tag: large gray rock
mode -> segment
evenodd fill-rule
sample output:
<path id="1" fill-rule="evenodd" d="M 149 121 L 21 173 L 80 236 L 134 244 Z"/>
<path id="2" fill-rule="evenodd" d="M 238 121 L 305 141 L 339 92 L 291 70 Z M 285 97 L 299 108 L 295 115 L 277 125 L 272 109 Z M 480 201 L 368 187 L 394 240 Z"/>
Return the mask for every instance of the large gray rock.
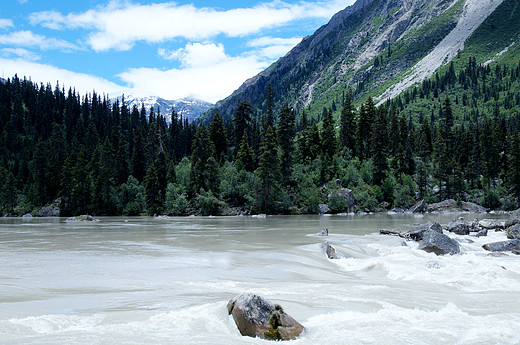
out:
<path id="1" fill-rule="evenodd" d="M 240 332 L 244 336 L 257 337 L 265 339 L 265 333 L 269 331 L 270 327 L 269 318 L 271 313 L 275 312 L 275 306 L 271 302 L 260 296 L 255 294 L 242 294 L 235 297 L 229 301 L 227 306 L 229 314 L 233 315 L 236 324 Z M 281 325 L 278 329 L 282 340 L 289 340 L 296 339 L 303 331 L 304 327 L 287 313 L 282 313 L 280 319 Z"/>
<path id="2" fill-rule="evenodd" d="M 500 230 L 504 229 L 504 223 L 498 220 L 492 219 L 481 219 L 483 220 L 479 220 L 477 224 L 479 228 L 483 229 L 492 230 Z"/>
<path id="3" fill-rule="evenodd" d="M 443 232 L 442 228 L 440 224 L 435 222 L 430 222 L 422 224 L 421 224 L 417 226 L 413 229 L 406 233 L 406 236 L 416 241 L 418 241 L 422 240 L 424 232 L 431 230 L 442 234 Z"/>
<path id="4" fill-rule="evenodd" d="M 334 191 L 328 195 L 328 199 L 329 199 L 334 196 L 338 196 L 345 199 L 347 206 L 347 212 L 354 212 L 355 210 L 355 199 L 352 190 L 351 190 L 347 188 L 341 188 L 335 191 Z"/>
<path id="5" fill-rule="evenodd" d="M 428 230 L 423 233 L 422 239 L 419 243 L 419 249 L 429 252 L 432 252 L 438 255 L 450 254 L 451 255 L 460 253 L 460 246 L 458 242 L 452 239 L 446 235 L 432 230 Z"/>
<path id="6" fill-rule="evenodd" d="M 338 259 L 335 249 L 327 242 L 321 244 L 321 248 L 322 250 L 326 255 L 329 259 Z"/>
<path id="7" fill-rule="evenodd" d="M 489 243 L 482 246 L 485 250 L 495 252 L 508 251 L 516 249 L 520 249 L 520 240 L 516 239 L 512 240 L 504 241 Z"/>
<path id="8" fill-rule="evenodd" d="M 418 202 L 407 211 L 409 213 L 418 213 L 423 211 L 426 205 L 426 203 L 424 199 Z"/>
<path id="9" fill-rule="evenodd" d="M 469 202 L 464 202 L 458 203 L 453 199 L 448 199 L 438 203 L 431 204 L 426 207 L 426 212 L 447 212 L 445 213 L 454 212 L 460 212 L 481 213 L 486 213 L 487 209 L 479 205 Z"/>
<path id="10" fill-rule="evenodd" d="M 59 217 L 60 213 L 60 207 L 61 199 L 55 199 L 53 203 L 47 206 L 43 207 L 39 210 L 39 217 Z"/>
<path id="11" fill-rule="evenodd" d="M 507 238 L 510 239 L 520 239 L 520 224 L 517 224 L 512 226 L 507 229 Z"/>
<path id="12" fill-rule="evenodd" d="M 470 227 L 469 223 L 464 220 L 464 218 L 460 217 L 460 218 L 453 220 L 449 222 L 446 228 L 447 231 L 460 235 L 469 235 L 470 231 Z"/>
<path id="13" fill-rule="evenodd" d="M 505 223 L 505 228 L 507 228 L 516 224 L 520 224 L 520 209 L 519 209 L 512 212 L 511 213 L 509 218 Z"/>
<path id="14" fill-rule="evenodd" d="M 319 213 L 322 214 L 328 214 L 332 211 L 331 210 L 327 204 L 319 204 Z"/>

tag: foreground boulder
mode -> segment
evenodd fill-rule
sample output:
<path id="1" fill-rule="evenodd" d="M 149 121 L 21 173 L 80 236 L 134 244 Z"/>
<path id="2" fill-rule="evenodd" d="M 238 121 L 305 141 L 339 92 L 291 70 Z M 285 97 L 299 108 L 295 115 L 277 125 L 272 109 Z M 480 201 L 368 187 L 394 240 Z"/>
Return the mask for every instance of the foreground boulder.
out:
<path id="1" fill-rule="evenodd" d="M 495 252 L 509 251 L 513 250 L 520 249 L 520 241 L 519 239 L 516 239 L 512 240 L 504 241 L 489 243 L 482 246 L 485 250 Z"/>
<path id="2" fill-rule="evenodd" d="M 450 254 L 451 255 L 460 253 L 460 247 L 458 242 L 452 239 L 446 235 L 442 233 L 435 231 L 431 230 L 427 230 L 422 234 L 422 239 L 419 243 L 419 249 L 429 252 L 432 252 L 438 255 Z"/>
<path id="3" fill-rule="evenodd" d="M 442 234 L 443 232 L 442 228 L 440 224 L 435 222 L 430 222 L 422 224 L 421 224 L 417 226 L 413 229 L 406 233 L 406 236 L 416 241 L 418 241 L 422 240 L 423 236 L 423 234 L 427 231 L 434 231 Z"/>
<path id="4" fill-rule="evenodd" d="M 326 255 L 329 259 L 338 259 L 335 249 L 327 242 L 321 244 L 321 248 L 322 250 Z"/>
<path id="5" fill-rule="evenodd" d="M 233 315 L 236 324 L 240 332 L 243 336 L 258 337 L 264 339 L 266 338 L 266 332 L 270 336 L 274 333 L 280 336 L 276 340 L 291 340 L 295 339 L 301 334 L 304 329 L 302 325 L 289 315 L 282 310 L 281 307 L 273 305 L 272 303 L 260 296 L 255 294 L 242 294 L 235 297 L 229 301 L 227 306 L 229 314 Z M 274 329 L 270 322 L 270 317 L 272 320 L 275 314 L 278 319 Z"/>
<path id="6" fill-rule="evenodd" d="M 470 225 L 463 219 L 465 218 L 460 217 L 460 218 L 453 220 L 449 222 L 446 228 L 447 231 L 460 235 L 469 235 L 470 231 Z"/>
<path id="7" fill-rule="evenodd" d="M 510 239 L 520 239 L 520 224 L 517 224 L 512 226 L 507 229 L 507 238 Z"/>

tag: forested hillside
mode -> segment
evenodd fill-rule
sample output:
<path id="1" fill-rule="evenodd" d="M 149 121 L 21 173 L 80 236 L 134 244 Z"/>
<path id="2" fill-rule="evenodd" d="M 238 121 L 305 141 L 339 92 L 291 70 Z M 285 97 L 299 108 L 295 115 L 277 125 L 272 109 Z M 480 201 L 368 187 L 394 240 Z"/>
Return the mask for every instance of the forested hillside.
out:
<path id="1" fill-rule="evenodd" d="M 338 183 L 353 190 L 357 209 L 380 210 L 396 207 L 409 207 L 422 197 L 431 202 L 449 198 L 474 201 L 490 208 L 516 209 L 520 188 L 520 63 L 479 65 L 470 57 L 457 73 L 453 64 L 445 71 L 392 101 L 377 107 L 370 97 L 357 110 L 352 106 L 350 93 L 346 94 L 340 117 L 335 121 L 332 109 L 324 109 L 323 122 L 319 124 L 285 106 L 276 115 L 272 110 L 271 90 L 266 90 L 267 111 L 259 121 L 252 117 L 252 106 L 246 102 L 239 103 L 232 121 L 225 122 L 216 114 L 208 128 L 203 124 L 197 128 L 178 118 L 169 126 L 160 113 L 145 117 L 145 109 L 129 109 L 118 103 L 112 104 L 95 93 L 81 98 L 72 89 L 68 92 L 15 77 L 0 84 L 1 153 L 0 168 L 0 207 L 4 213 L 38 213 L 38 208 L 59 199 L 62 215 L 89 213 L 97 215 L 135 214 L 234 214 L 240 212 L 295 213 L 317 213 L 319 203 L 328 203 L 333 212 L 342 212 L 349 208 L 345 200 L 330 193 L 339 188 Z M 448 90 L 460 90 L 450 97 Z"/>
<path id="2" fill-rule="evenodd" d="M 172 124 L 155 109 L 129 109 L 123 101 L 113 103 L 95 93 L 80 96 L 73 89 L 66 92 L 58 86 L 38 85 L 25 78 L 14 77 L 0 82 L 0 212 L 12 214 L 39 213 L 40 207 L 54 203 L 63 215 L 87 213 L 97 215 L 171 214 L 176 215 L 199 214 L 277 213 L 282 214 L 317 213 L 320 204 L 327 203 L 333 213 L 351 210 L 350 204 L 338 192 L 341 187 L 352 189 L 356 209 L 373 211 L 409 207 L 422 198 L 431 203 L 452 197 L 459 201 L 472 201 L 493 209 L 517 209 L 520 195 L 520 53 L 518 41 L 520 30 L 520 4 L 511 0 L 504 0 L 465 43 L 463 50 L 428 78 L 378 106 L 375 97 L 403 79 L 389 71 L 410 57 L 406 39 L 378 51 L 362 70 L 364 80 L 350 86 L 338 79 L 320 102 L 299 109 L 288 105 L 294 100 L 292 91 L 278 88 L 263 79 L 263 88 L 255 87 L 258 107 L 235 94 L 226 109 L 232 115 L 222 116 L 217 112 L 198 127 L 172 113 Z M 451 28 L 461 9 L 462 1 L 445 2 L 448 9 L 418 1 L 419 7 L 435 18 L 428 21 L 431 28 Z M 387 13 L 386 1 L 359 1 L 359 12 L 345 12 L 335 17 L 336 28 L 348 29 L 336 22 L 344 15 L 371 13 L 370 24 L 386 32 L 382 21 L 376 21 L 375 13 Z M 409 30 L 405 38 L 414 39 L 428 32 L 418 26 Z M 315 37 L 331 39 L 338 31 L 321 28 Z"/>

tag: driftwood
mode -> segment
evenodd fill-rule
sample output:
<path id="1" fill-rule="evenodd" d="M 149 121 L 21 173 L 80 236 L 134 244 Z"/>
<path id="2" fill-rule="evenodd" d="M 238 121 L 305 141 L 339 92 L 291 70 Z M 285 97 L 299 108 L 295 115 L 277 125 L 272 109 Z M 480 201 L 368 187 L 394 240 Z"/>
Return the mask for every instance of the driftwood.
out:
<path id="1" fill-rule="evenodd" d="M 410 237 L 408 233 L 403 233 L 399 231 L 395 231 L 386 229 L 382 229 L 378 232 L 382 235 L 392 235 L 402 237 L 400 238 L 410 239 Z"/>

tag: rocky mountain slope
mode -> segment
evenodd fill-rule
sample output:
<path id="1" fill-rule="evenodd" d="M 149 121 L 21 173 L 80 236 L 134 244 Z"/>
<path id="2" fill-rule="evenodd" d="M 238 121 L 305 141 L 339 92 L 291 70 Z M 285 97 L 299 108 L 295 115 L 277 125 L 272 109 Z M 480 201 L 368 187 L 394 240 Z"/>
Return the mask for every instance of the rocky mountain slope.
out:
<path id="1" fill-rule="evenodd" d="M 370 95 L 382 101 L 396 96 L 409 87 L 431 76 L 465 48 L 464 43 L 483 22 L 505 1 L 511 6 L 515 6 L 516 1 L 506 0 L 358 0 L 355 4 L 336 14 L 327 24 L 305 39 L 286 55 L 260 74 L 248 80 L 229 97 L 217 103 L 215 107 L 204 116 L 208 120 L 217 110 L 227 119 L 231 118 L 238 103 L 245 100 L 251 103 L 259 113 L 265 111 L 265 89 L 270 83 L 274 92 L 275 107 L 279 108 L 286 102 L 298 111 L 305 109 L 307 113 L 316 118 L 322 113 L 323 108 L 334 108 L 333 104 L 340 106 L 346 91 L 352 92 L 355 99 L 363 100 Z M 513 42 L 505 41 L 492 46 L 497 54 Z"/>

